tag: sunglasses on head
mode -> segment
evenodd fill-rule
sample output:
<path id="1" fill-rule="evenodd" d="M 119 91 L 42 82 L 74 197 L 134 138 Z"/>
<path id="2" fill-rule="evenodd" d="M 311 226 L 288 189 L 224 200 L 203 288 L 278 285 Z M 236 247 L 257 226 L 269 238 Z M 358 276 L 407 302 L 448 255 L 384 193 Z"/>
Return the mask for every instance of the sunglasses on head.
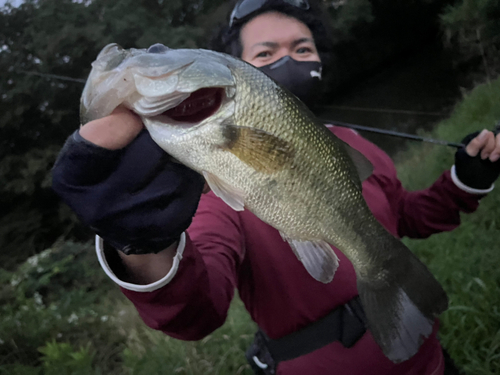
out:
<path id="1" fill-rule="evenodd" d="M 229 27 L 231 27 L 239 21 L 243 19 L 254 12 L 258 10 L 266 4 L 269 0 L 239 0 L 235 6 L 231 14 L 229 23 Z M 281 2 L 294 6 L 300 9 L 307 10 L 311 7 L 310 6 L 307 0 L 281 0 Z"/>

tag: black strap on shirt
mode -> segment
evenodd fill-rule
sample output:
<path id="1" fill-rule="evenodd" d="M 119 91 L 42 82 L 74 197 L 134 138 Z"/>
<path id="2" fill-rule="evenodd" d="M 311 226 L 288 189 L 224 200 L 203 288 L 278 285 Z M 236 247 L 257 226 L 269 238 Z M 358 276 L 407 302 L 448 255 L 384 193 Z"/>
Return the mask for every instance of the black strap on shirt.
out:
<path id="1" fill-rule="evenodd" d="M 300 330 L 276 340 L 271 340 L 261 329 L 256 333 L 254 341 L 245 354 L 256 375 L 272 375 L 276 373 L 276 367 L 279 362 L 293 359 L 312 352 L 335 341 L 340 341 L 344 347 L 348 348 L 353 346 L 366 332 L 366 317 L 360 302 L 359 295 L 345 304 L 338 307 L 325 317 Z"/>

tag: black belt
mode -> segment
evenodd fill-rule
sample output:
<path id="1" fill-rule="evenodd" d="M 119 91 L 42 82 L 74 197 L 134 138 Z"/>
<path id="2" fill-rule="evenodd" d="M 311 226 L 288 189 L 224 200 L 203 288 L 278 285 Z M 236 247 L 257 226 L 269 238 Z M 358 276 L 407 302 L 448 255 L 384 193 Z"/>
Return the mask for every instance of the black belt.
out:
<path id="1" fill-rule="evenodd" d="M 270 339 L 264 332 L 259 329 L 251 346 L 246 353 L 246 357 L 255 373 L 267 375 L 275 374 L 277 364 L 282 361 L 290 360 L 312 352 L 325 346 L 335 341 L 340 341 L 344 347 L 348 348 L 353 346 L 364 334 L 366 330 L 366 317 L 358 296 L 343 305 L 338 307 L 323 318 L 300 330 L 276 340 Z"/>

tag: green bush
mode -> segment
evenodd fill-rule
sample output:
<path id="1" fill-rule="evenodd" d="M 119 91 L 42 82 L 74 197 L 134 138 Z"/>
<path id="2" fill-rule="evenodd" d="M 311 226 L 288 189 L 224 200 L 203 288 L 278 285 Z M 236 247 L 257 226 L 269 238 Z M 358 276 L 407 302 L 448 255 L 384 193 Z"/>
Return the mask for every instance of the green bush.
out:
<path id="1" fill-rule="evenodd" d="M 91 360 L 90 352 L 81 349 L 74 351 L 70 347 L 81 347 L 86 348 L 90 345 L 99 348 L 99 355 L 95 359 L 106 357 L 112 367 L 112 361 L 119 361 L 119 353 L 122 349 L 123 337 L 114 327 L 115 312 L 111 300 L 121 297 L 117 289 L 102 271 L 96 259 L 95 252 L 92 245 L 68 242 L 59 244 L 27 259 L 15 272 L 0 270 L 0 371 L 13 371 L 12 366 L 18 364 L 35 367 L 44 364 L 45 373 L 49 373 L 49 367 L 61 366 L 61 362 L 54 361 L 54 355 L 65 352 L 66 357 L 62 356 L 60 360 L 69 366 Z M 105 366 L 101 370 L 110 370 Z M 15 371 L 22 371 L 17 367 Z"/>

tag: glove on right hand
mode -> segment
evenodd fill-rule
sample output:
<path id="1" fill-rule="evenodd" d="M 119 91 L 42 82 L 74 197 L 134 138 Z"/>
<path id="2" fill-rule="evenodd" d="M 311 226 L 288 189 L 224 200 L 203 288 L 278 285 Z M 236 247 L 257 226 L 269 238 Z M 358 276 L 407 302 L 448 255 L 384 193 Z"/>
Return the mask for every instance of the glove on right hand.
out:
<path id="1" fill-rule="evenodd" d="M 500 174 L 500 161 L 492 162 L 488 159 L 483 160 L 480 155 L 480 153 L 474 157 L 470 156 L 466 151 L 464 146 L 455 153 L 455 169 L 458 179 L 465 185 L 471 188 L 483 190 L 490 188 L 499 176 Z M 466 147 L 474 138 L 478 136 L 480 132 L 476 132 L 466 136 L 462 141 L 462 142 Z M 496 130 L 494 134 L 499 133 Z"/>
<path id="2" fill-rule="evenodd" d="M 60 196 L 76 213 L 83 222 L 88 225 L 101 237 L 111 245 L 126 254 L 157 253 L 178 240 L 182 232 L 188 228 L 196 210 L 204 185 L 204 179 L 200 174 L 176 162 L 157 145 L 153 141 L 147 131 L 143 131 L 125 148 L 118 150 L 109 150 L 84 140 L 77 131 L 66 141 L 53 168 L 53 188 Z"/>

